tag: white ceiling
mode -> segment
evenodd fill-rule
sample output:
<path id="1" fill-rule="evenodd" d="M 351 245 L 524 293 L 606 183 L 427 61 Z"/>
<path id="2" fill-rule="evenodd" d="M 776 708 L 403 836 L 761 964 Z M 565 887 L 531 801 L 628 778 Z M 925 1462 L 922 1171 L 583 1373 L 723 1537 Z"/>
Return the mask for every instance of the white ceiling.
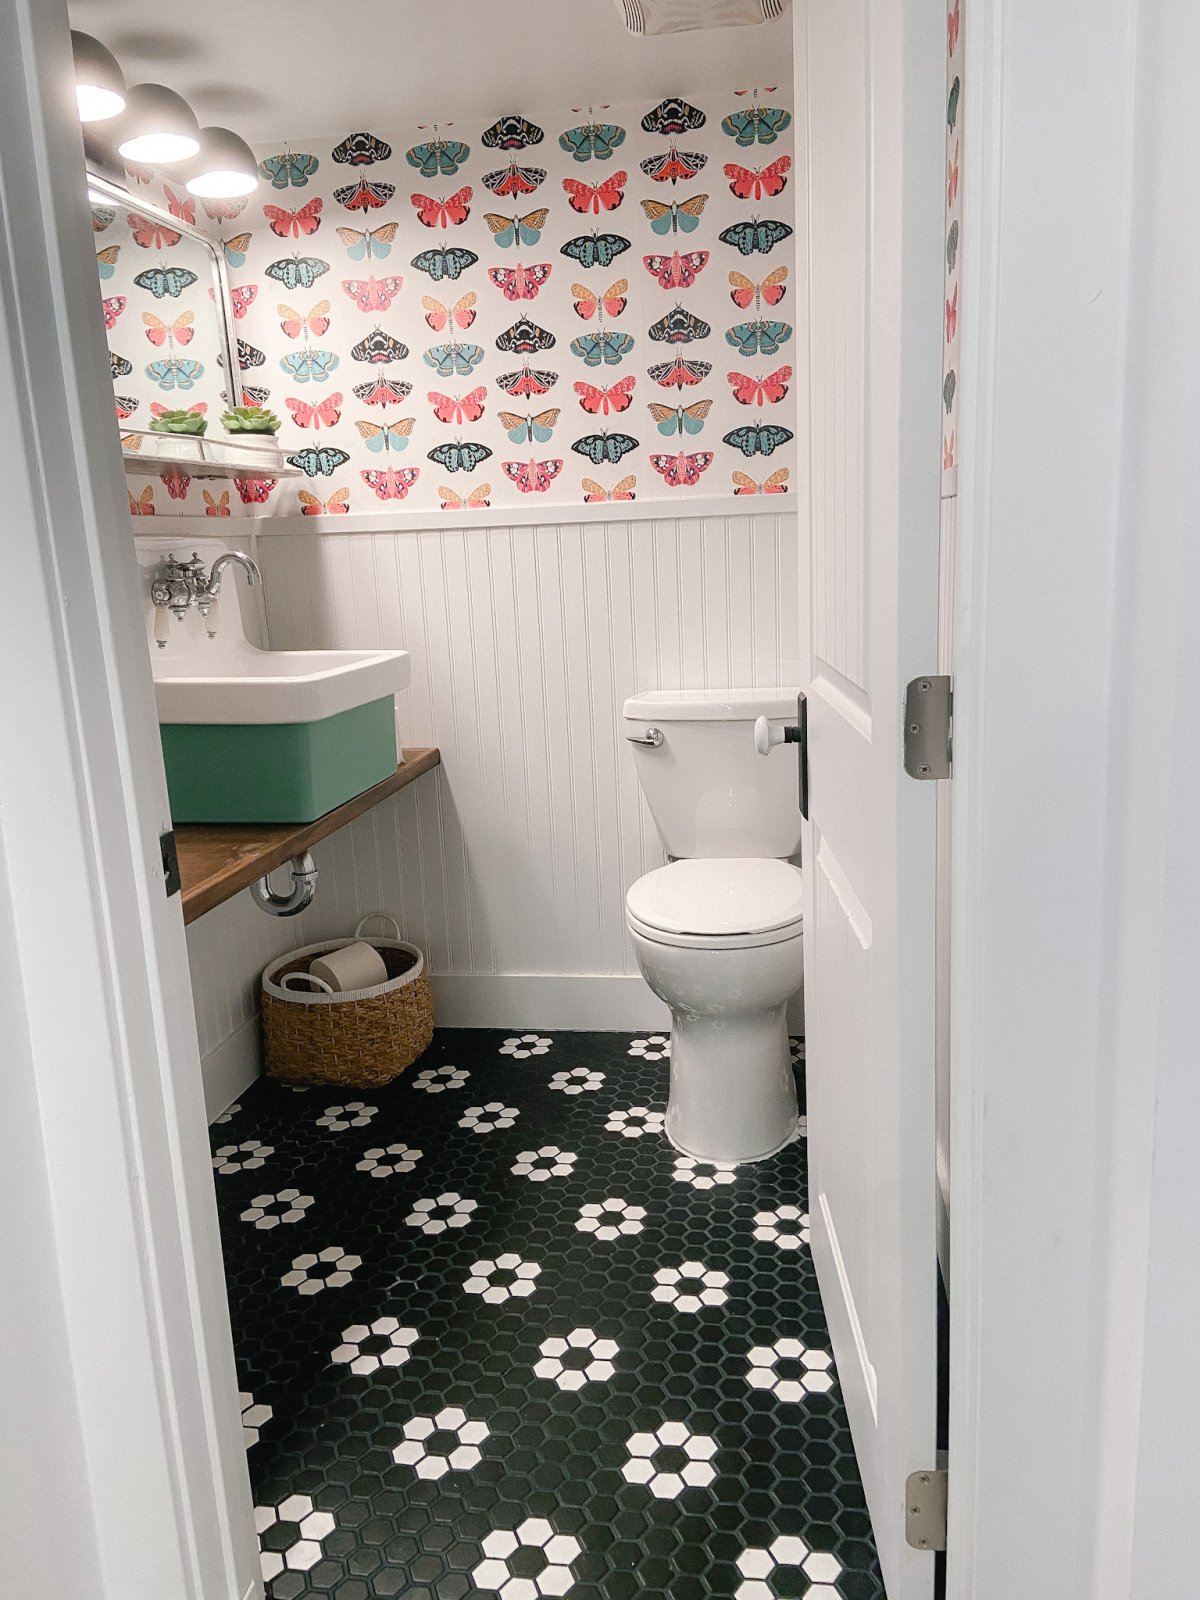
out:
<path id="1" fill-rule="evenodd" d="M 411 0 L 290 0 L 284 5 L 243 0 L 70 0 L 71 24 L 100 38 L 120 59 L 128 81 L 161 80 L 187 97 L 203 123 L 228 124 L 260 148 L 287 138 L 327 136 L 458 117 L 488 120 L 505 112 L 657 99 L 668 93 L 691 94 L 786 82 L 791 71 L 791 17 L 760 26 L 642 38 L 628 34 L 611 0 L 453 0 L 452 4 Z"/>

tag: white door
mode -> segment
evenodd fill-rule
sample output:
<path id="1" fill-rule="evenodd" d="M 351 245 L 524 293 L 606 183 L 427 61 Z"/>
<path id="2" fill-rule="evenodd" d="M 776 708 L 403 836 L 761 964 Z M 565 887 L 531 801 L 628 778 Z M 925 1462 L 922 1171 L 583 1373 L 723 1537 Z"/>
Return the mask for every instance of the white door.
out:
<path id="1" fill-rule="evenodd" d="M 942 0 L 809 0 L 797 23 L 799 89 L 808 120 L 807 198 L 798 196 L 801 229 L 808 234 L 810 381 L 800 401 L 801 433 L 808 426 L 811 521 L 809 680 L 810 829 L 806 841 L 806 989 L 811 1223 L 814 1256 L 889 1600 L 928 1600 L 933 1591 L 933 1556 L 906 1545 L 905 1477 L 935 1464 L 936 1350 L 934 1035 L 935 784 L 904 776 L 901 715 L 906 682 L 936 664 L 940 427 L 945 24 Z"/>

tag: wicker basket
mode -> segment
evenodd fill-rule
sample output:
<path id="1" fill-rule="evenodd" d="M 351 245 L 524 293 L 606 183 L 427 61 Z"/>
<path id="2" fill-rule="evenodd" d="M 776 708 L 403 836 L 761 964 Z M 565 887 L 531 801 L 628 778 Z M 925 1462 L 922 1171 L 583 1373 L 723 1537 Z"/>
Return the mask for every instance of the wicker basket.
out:
<path id="1" fill-rule="evenodd" d="M 372 1087 L 388 1084 L 423 1053 L 432 1040 L 434 1021 L 432 990 L 421 950 L 399 939 L 399 928 L 391 917 L 381 918 L 392 925 L 394 939 L 369 938 L 388 970 L 387 982 L 363 990 L 335 992 L 308 975 L 312 959 L 355 942 L 373 917 L 366 917 L 356 927 L 354 938 L 321 942 L 290 952 L 268 965 L 262 976 L 262 1011 L 267 1075 L 287 1082 Z M 290 981 L 304 976 L 311 987 L 294 987 Z"/>

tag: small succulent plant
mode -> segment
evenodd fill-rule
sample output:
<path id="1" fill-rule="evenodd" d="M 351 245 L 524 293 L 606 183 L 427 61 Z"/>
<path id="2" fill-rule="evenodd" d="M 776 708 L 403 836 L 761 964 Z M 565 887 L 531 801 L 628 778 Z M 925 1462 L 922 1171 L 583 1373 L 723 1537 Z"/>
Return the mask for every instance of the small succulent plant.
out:
<path id="1" fill-rule="evenodd" d="M 206 432 L 207 420 L 201 414 L 185 410 L 164 410 L 154 417 L 150 424 L 151 431 L 175 434 L 202 435 Z"/>
<path id="2" fill-rule="evenodd" d="M 280 418 L 272 411 L 262 406 L 252 405 L 234 407 L 227 410 L 222 414 L 221 421 L 227 433 L 275 434 L 281 425 Z"/>

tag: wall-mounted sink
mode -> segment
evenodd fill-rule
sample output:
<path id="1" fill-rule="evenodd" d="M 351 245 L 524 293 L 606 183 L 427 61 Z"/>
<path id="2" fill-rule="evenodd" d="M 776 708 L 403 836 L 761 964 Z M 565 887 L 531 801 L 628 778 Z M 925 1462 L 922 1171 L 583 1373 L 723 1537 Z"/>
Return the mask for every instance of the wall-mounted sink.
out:
<path id="1" fill-rule="evenodd" d="M 406 651 L 262 651 L 241 640 L 236 650 L 221 652 L 205 648 L 184 654 L 156 650 L 152 658 L 156 700 L 160 723 L 190 724 L 203 723 L 238 724 L 296 723 L 320 720 L 402 690 L 411 682 L 410 657 Z"/>

